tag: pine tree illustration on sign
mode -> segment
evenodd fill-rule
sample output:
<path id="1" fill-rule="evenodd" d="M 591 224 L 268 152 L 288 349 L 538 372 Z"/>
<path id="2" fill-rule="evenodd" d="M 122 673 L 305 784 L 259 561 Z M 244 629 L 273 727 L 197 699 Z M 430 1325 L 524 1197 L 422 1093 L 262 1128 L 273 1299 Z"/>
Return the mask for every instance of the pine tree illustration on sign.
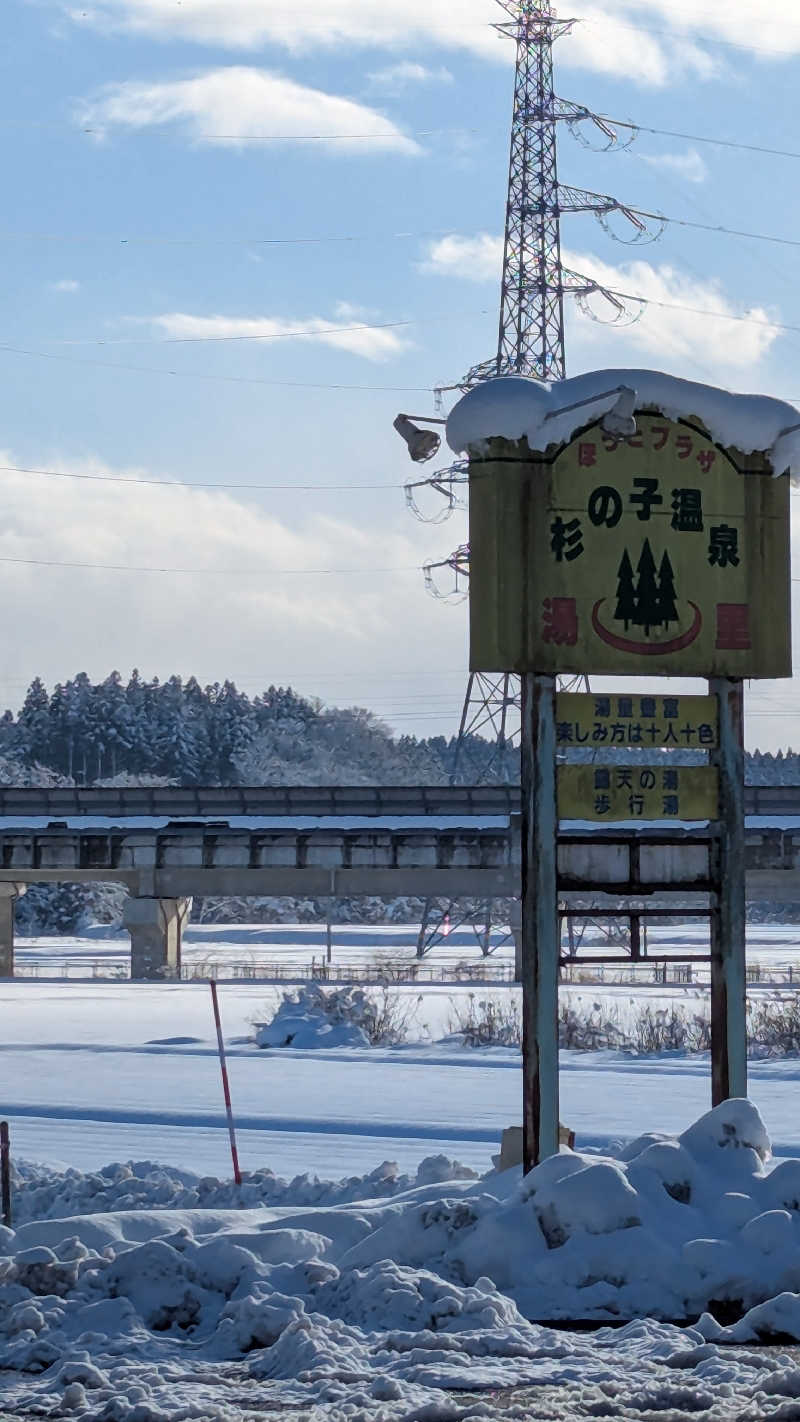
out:
<path id="1" fill-rule="evenodd" d="M 679 621 L 673 568 L 666 550 L 663 554 L 658 572 L 649 540 L 645 539 L 637 566 L 635 580 L 629 553 L 624 551 L 619 565 L 614 620 L 623 622 L 627 631 L 630 624 L 643 627 L 645 636 L 649 637 L 651 630 L 660 625 L 668 627 L 669 623 Z"/>
<path id="2" fill-rule="evenodd" d="M 633 570 L 627 550 L 625 549 L 618 570 L 617 599 L 614 619 L 618 621 L 624 621 L 625 630 L 627 631 L 631 622 L 635 620 L 637 607 L 635 594 Z"/>
<path id="3" fill-rule="evenodd" d="M 656 567 L 649 540 L 645 539 L 641 554 L 637 565 L 636 608 L 634 619 L 635 624 L 644 627 L 645 636 L 649 636 L 651 628 L 661 621 L 659 590 Z"/>
<path id="4" fill-rule="evenodd" d="M 659 572 L 659 607 L 660 619 L 664 627 L 668 627 L 669 623 L 678 619 L 673 568 L 667 552 L 665 551 L 662 557 Z"/>

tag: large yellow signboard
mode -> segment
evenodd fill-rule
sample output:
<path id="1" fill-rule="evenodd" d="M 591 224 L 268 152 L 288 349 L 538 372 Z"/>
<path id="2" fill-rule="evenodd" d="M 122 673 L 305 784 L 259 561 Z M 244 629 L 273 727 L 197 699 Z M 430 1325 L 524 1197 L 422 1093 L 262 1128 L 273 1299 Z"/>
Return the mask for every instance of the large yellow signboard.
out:
<path id="1" fill-rule="evenodd" d="M 566 673 L 775 677 L 791 675 L 789 620 L 789 479 L 775 478 L 764 455 L 741 456 L 714 443 L 697 421 L 671 421 L 658 413 L 639 412 L 636 436 L 622 443 L 594 424 L 561 448 L 543 455 L 520 452 L 520 447 L 493 441 L 486 459 L 470 461 L 470 545 L 471 669 Z"/>
<path id="2" fill-rule="evenodd" d="M 558 818 L 611 823 L 623 821 L 707 821 L 717 819 L 719 798 L 717 768 L 709 766 L 694 766 L 588 765 L 563 765 L 558 767 Z"/>

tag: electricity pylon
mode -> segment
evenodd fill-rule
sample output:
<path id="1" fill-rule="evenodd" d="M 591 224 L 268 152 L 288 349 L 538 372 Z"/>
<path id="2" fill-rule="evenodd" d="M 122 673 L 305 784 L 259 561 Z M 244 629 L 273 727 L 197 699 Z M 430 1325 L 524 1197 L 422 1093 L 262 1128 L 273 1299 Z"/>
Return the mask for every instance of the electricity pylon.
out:
<path id="1" fill-rule="evenodd" d="M 561 185 L 558 180 L 557 132 L 560 121 L 576 127 L 589 120 L 612 148 L 617 143 L 616 133 L 605 121 L 582 106 L 556 97 L 553 82 L 553 44 L 571 30 L 575 20 L 558 19 L 550 0 L 496 0 L 509 17 L 494 28 L 516 41 L 516 61 L 497 355 L 471 369 L 459 387 L 464 391 L 489 378 L 517 374 L 545 381 L 565 378 L 564 300 L 567 294 L 585 300 L 595 292 L 607 300 L 618 319 L 625 311 L 616 295 L 591 279 L 563 267 L 559 218 L 563 212 L 593 212 L 603 220 L 612 212 L 620 212 L 640 235 L 647 231 L 638 214 L 611 197 Z M 471 672 L 469 678 L 450 778 L 451 783 L 476 783 L 481 780 L 510 780 L 516 773 L 520 699 L 519 679 L 512 675 Z M 457 485 L 467 483 L 466 466 L 463 462 L 407 487 L 408 502 L 415 508 L 414 491 L 424 483 L 445 494 L 451 509 L 459 504 Z M 446 568 L 454 577 L 453 593 L 464 595 L 468 584 L 469 548 L 465 544 L 447 559 L 426 568 L 427 585 L 436 592 L 436 572 Z M 438 915 L 428 901 L 417 947 L 420 957 L 439 935 L 442 920 L 453 926 L 449 909 Z M 473 737 L 488 730 L 494 749 L 475 766 Z M 488 952 L 490 909 L 486 906 L 483 949 Z M 585 685 L 580 677 L 572 685 Z"/>

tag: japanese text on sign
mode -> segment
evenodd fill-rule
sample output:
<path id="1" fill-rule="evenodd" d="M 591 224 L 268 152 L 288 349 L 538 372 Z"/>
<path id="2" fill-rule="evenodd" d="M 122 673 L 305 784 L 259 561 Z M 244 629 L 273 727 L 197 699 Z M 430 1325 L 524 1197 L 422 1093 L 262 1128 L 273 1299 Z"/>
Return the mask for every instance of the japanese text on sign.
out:
<path id="1" fill-rule="evenodd" d="M 788 480 L 775 478 L 766 455 L 744 455 L 718 445 L 698 424 L 640 410 L 634 437 L 620 442 L 593 425 L 554 453 L 520 453 L 506 442 L 498 464 L 473 457 L 470 462 L 470 628 L 472 669 L 611 675 L 781 676 L 790 674 L 789 599 Z"/>
<path id="2" fill-rule="evenodd" d="M 718 816 L 718 771 L 712 766 L 636 766 L 560 765 L 558 769 L 558 813 L 560 819 L 583 820 L 612 823 L 624 821 L 663 822 L 709 821 Z"/>
<path id="3" fill-rule="evenodd" d="M 582 746 L 595 747 L 607 745 L 634 747 L 712 750 L 718 745 L 718 709 L 714 696 L 653 696 L 579 693 L 558 693 L 556 704 L 556 742 L 559 750 Z"/>

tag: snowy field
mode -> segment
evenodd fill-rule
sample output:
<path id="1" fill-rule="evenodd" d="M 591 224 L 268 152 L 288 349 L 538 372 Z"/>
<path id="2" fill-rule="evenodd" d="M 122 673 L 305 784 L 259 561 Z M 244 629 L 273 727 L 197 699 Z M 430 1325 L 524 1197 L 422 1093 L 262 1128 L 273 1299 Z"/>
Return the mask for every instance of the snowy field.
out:
<path id="1" fill-rule="evenodd" d="M 193 924 L 184 935 L 182 958 L 185 976 L 210 972 L 218 978 L 268 975 L 276 969 L 282 980 L 294 974 L 299 982 L 324 961 L 326 949 L 324 924 Z M 98 926 L 82 937 L 18 938 L 15 949 L 18 974 L 43 978 L 128 976 L 131 944 L 126 934 Z M 417 925 L 334 925 L 332 954 L 334 967 L 373 970 L 385 965 L 410 966 L 416 962 Z M 488 975 L 511 971 L 514 949 L 502 929 L 492 930 L 492 952 L 484 959 L 471 926 L 456 928 L 430 951 L 420 965 L 421 981 L 454 980 L 459 969 L 487 970 Z M 790 967 L 800 982 L 800 925 L 753 925 L 748 925 L 748 962 L 763 972 L 785 980 Z M 651 955 L 676 957 L 709 952 L 708 924 L 698 921 L 682 925 L 657 925 L 648 930 L 648 948 Z M 635 980 L 642 987 L 653 979 L 653 965 L 636 967 L 586 965 L 583 971 L 611 983 Z M 608 940 L 592 925 L 586 925 L 581 951 L 584 956 L 608 951 Z M 697 981 L 707 981 L 708 969 L 700 963 L 692 965 Z M 580 954 L 574 970 L 581 973 Z"/>
<path id="2" fill-rule="evenodd" d="M 51 977 L 51 965 L 70 959 L 84 968 L 99 951 L 120 965 L 129 949 L 126 937 L 39 940 L 18 943 L 20 960 L 38 960 L 42 976 L 2 985 L 0 1108 L 11 1123 L 18 1156 L 85 1169 L 132 1158 L 179 1162 L 202 1173 L 223 1174 L 229 1163 L 209 990 L 205 983 L 141 984 L 83 976 L 65 981 Z M 265 1165 L 284 1175 L 318 1170 L 322 1152 L 328 1177 L 367 1172 L 388 1158 L 412 1172 L 424 1156 L 441 1151 L 480 1171 L 488 1169 L 503 1128 L 520 1120 L 520 1054 L 504 1049 L 475 1052 L 439 1042 L 452 1028 L 454 1007 L 471 993 L 507 999 L 512 990 L 501 986 L 414 985 L 395 989 L 412 1013 L 409 1045 L 396 1049 L 266 1052 L 254 1047 L 251 1021 L 271 1017 L 284 989 L 270 983 L 225 982 L 220 993 L 241 1156 L 248 1170 Z M 585 1145 L 600 1147 L 654 1129 L 682 1131 L 710 1104 L 708 1058 L 564 1052 L 562 1056 L 562 1115 Z M 194 927 L 185 952 L 222 960 L 243 950 L 304 964 L 320 942 L 318 925 Z M 800 1119 L 795 1108 L 800 1062 L 784 1060 L 751 1063 L 751 1090 L 780 1153 L 800 1151 Z M 692 1012 L 703 1005 L 704 989 L 623 982 L 562 989 L 562 996 L 581 1008 L 599 1001 L 622 1022 L 644 1001 L 656 1008 L 677 1004 Z M 335 952 L 352 961 L 414 955 L 414 928 L 340 928 Z M 796 927 L 752 927 L 748 960 L 793 961 L 798 949 Z M 658 931 L 661 942 L 678 952 L 701 948 L 703 930 L 694 925 Z M 478 954 L 465 933 L 462 942 L 442 945 L 431 957 L 432 968 Z"/>
<path id="3" fill-rule="evenodd" d="M 522 1183 L 518 1169 L 497 1177 L 490 1165 L 504 1127 L 520 1121 L 521 1077 L 519 1052 L 498 1048 L 476 1052 L 445 1041 L 455 1001 L 471 992 L 465 985 L 409 985 L 394 989 L 413 1009 L 412 1042 L 400 1048 L 257 1049 L 250 1023 L 271 1016 L 283 990 L 275 984 L 227 981 L 219 988 L 244 1186 L 232 1185 L 209 988 L 203 983 L 136 984 L 86 976 L 85 965 L 98 950 L 123 961 L 125 939 L 22 941 L 18 950 L 43 971 L 1 987 L 0 1114 L 10 1122 L 15 1163 L 16 1234 L 0 1227 L 0 1417 L 70 1416 L 107 1422 L 231 1422 L 296 1418 L 303 1422 L 436 1422 L 623 1417 L 643 1422 L 795 1421 L 800 1414 L 798 1353 L 756 1347 L 800 1339 L 800 1058 L 751 1062 L 751 1106 L 725 1106 L 699 1125 L 711 1102 L 708 1058 L 562 1052 L 562 1118 L 577 1132 L 577 1154 L 565 1152 Z M 303 963 L 319 946 L 318 928 L 221 926 L 193 931 L 189 952 L 286 954 Z M 608 982 L 599 992 L 605 1005 L 698 1003 L 704 989 Z M 413 952 L 414 930 L 345 929 L 347 958 Z M 795 962 L 797 929 L 753 928 L 750 959 Z M 623 1328 L 575 1334 L 529 1320 L 641 1318 Z M 84 964 L 84 975 L 64 981 L 48 972 L 48 959 Z M 668 933 L 676 953 L 700 949 L 695 927 Z M 598 989 L 573 986 L 564 996 L 597 1002 Z M 499 984 L 472 990 L 507 998 L 511 990 Z M 448 944 L 437 954 L 464 956 L 465 944 Z"/>

